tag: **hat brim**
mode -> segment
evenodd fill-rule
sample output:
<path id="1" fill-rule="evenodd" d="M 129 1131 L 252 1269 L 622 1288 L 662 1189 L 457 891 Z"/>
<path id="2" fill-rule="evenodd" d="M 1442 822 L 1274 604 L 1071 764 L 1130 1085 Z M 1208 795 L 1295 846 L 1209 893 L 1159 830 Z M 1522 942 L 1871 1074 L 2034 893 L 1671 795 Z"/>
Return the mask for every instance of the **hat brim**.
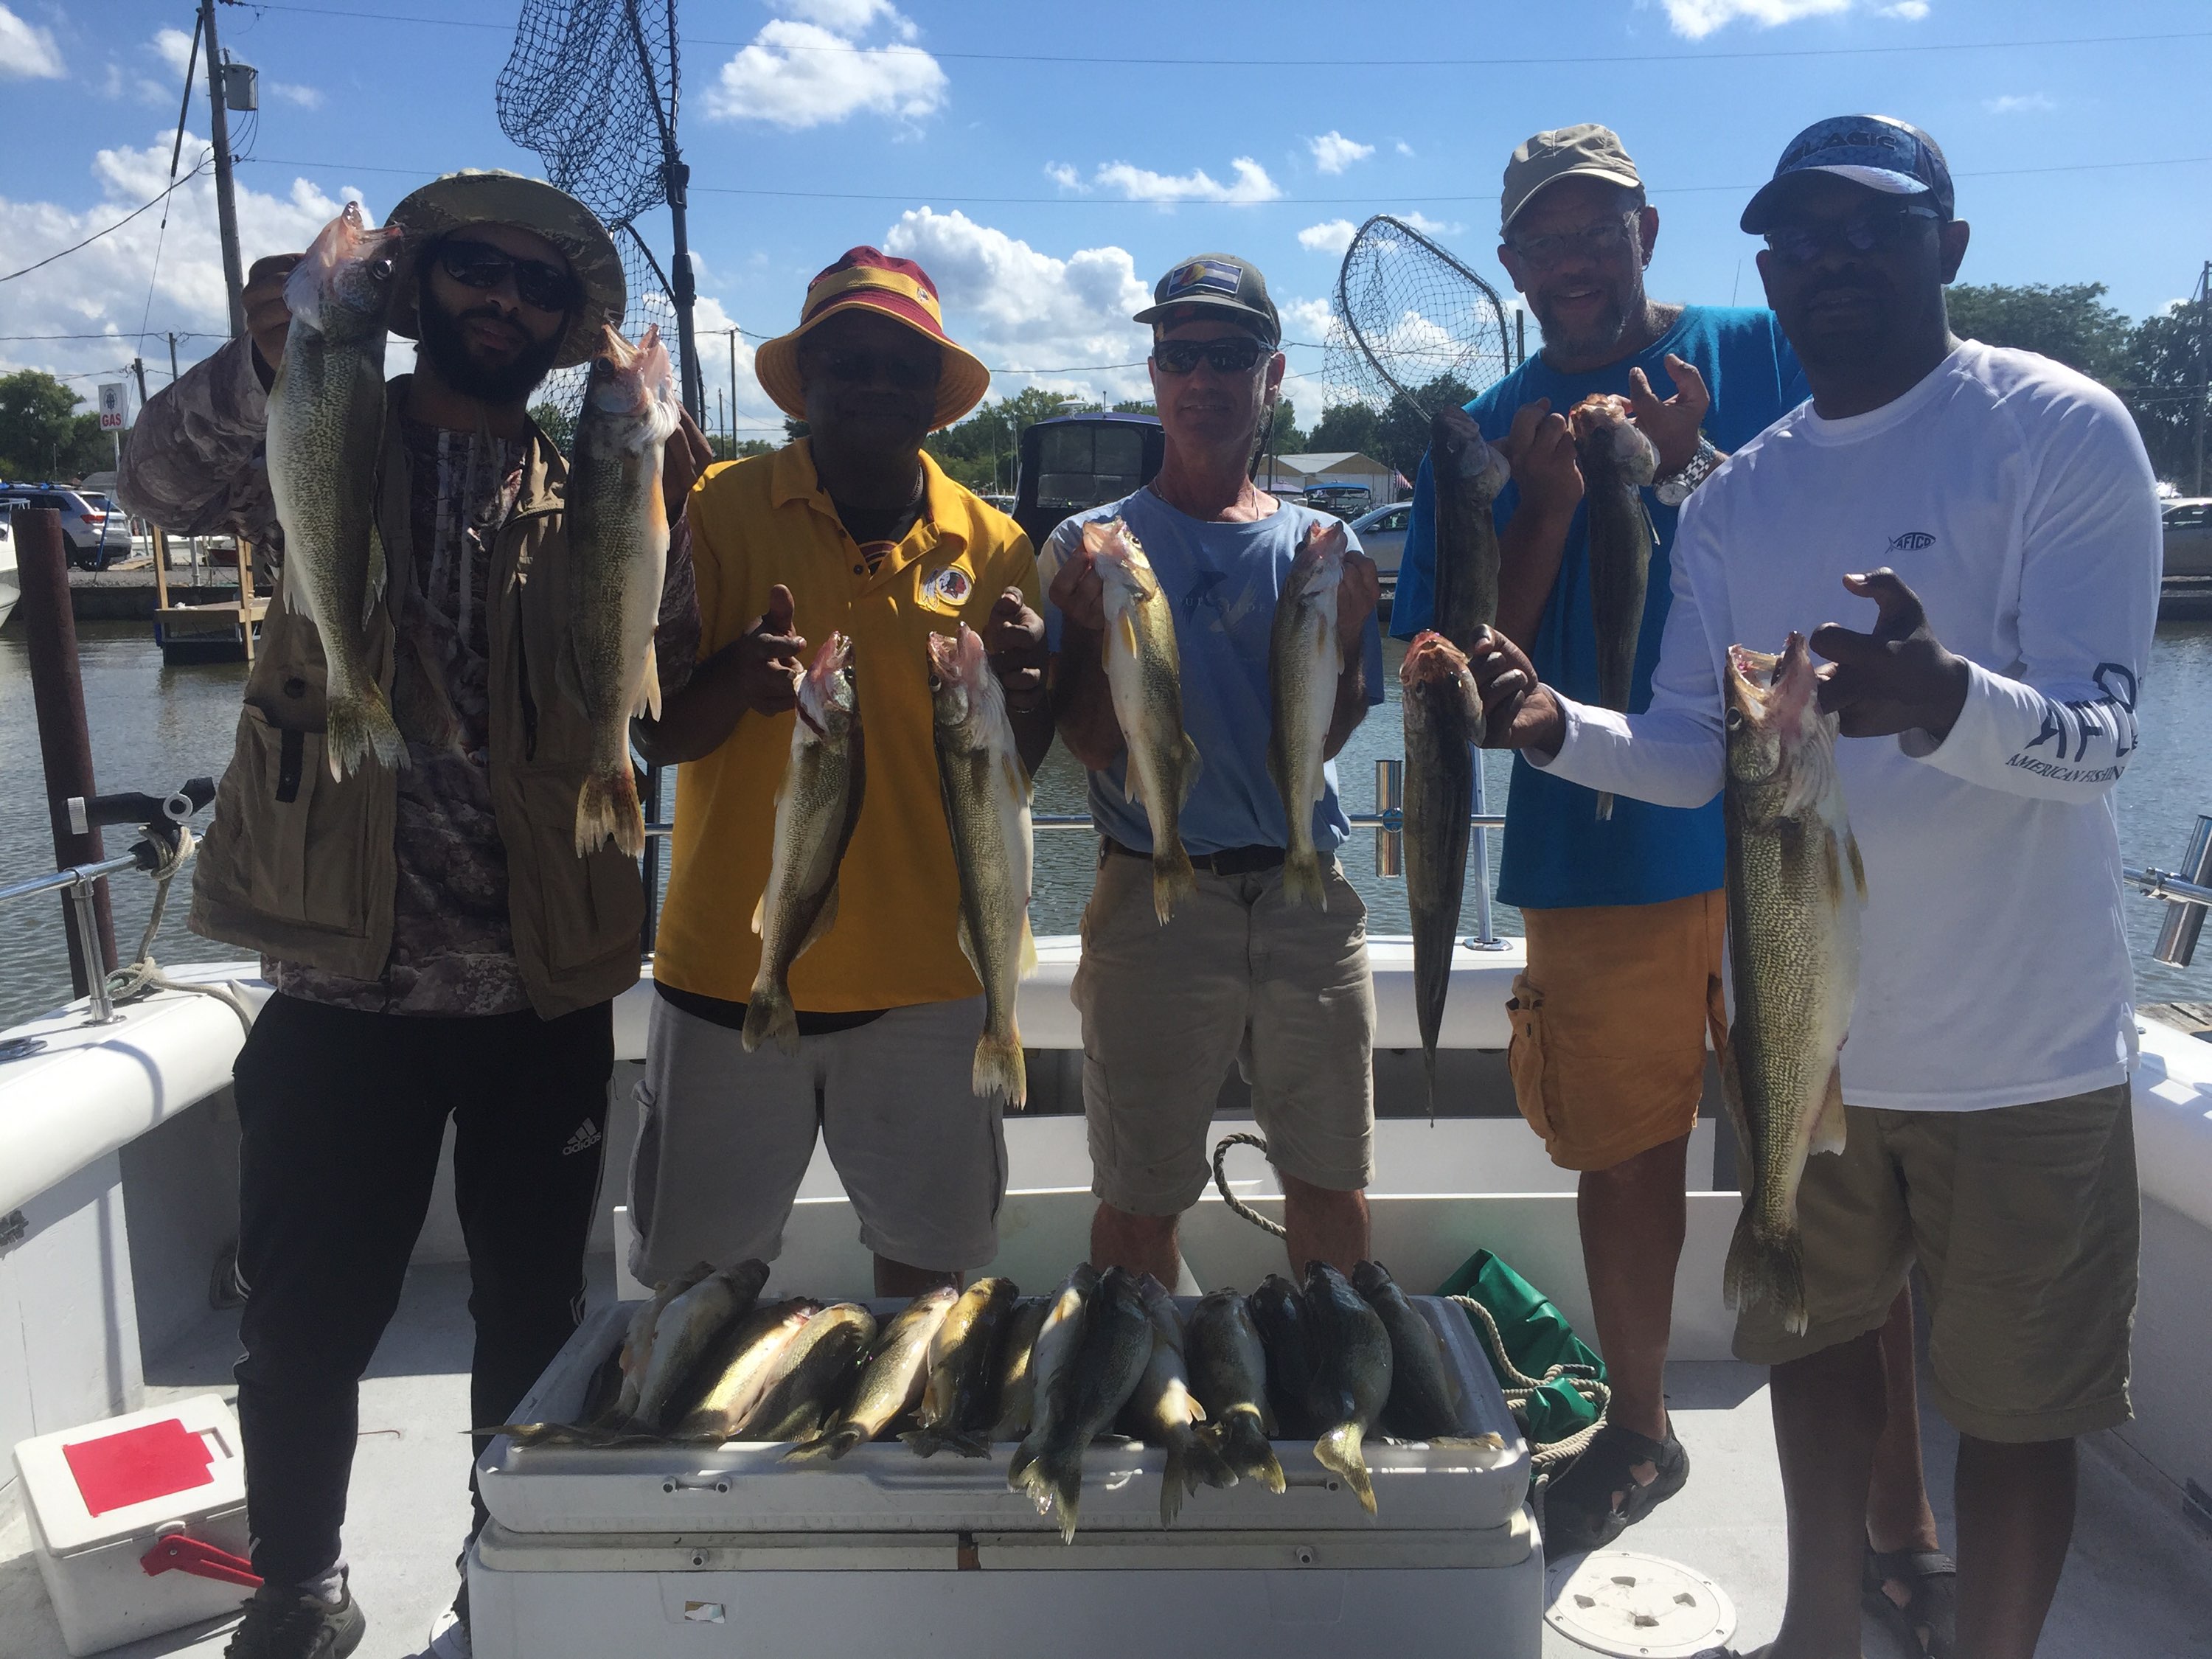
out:
<path id="1" fill-rule="evenodd" d="M 1576 178 L 1590 178 L 1626 188 L 1639 189 L 1643 187 L 1643 180 L 1636 173 L 1593 162 L 1573 167 L 1536 185 L 1515 207 L 1512 213 L 1501 219 L 1501 235 L 1510 228 L 1511 223 L 1542 194 L 1561 182 Z"/>
<path id="2" fill-rule="evenodd" d="M 1232 320 L 1254 325 L 1256 337 L 1273 347 L 1280 347 L 1279 325 L 1257 308 L 1224 298 L 1184 296 L 1149 307 L 1133 316 L 1132 321 L 1142 325 L 1156 325 L 1178 311 L 1201 309 L 1218 313 L 1222 320 Z"/>
<path id="3" fill-rule="evenodd" d="M 805 335 L 845 309 L 861 307 L 897 321 L 941 349 L 943 363 L 931 430 L 949 427 L 973 410 L 988 393 L 992 373 L 976 357 L 933 326 L 927 313 L 917 302 L 887 289 L 855 289 L 837 295 L 792 331 L 763 343 L 755 350 L 755 378 L 778 408 L 795 420 L 805 418 L 804 386 L 798 363 L 798 345 Z"/>
<path id="4" fill-rule="evenodd" d="M 1759 190 L 1747 206 L 1740 220 L 1740 229 L 1749 234 L 1762 234 L 1771 222 L 1772 213 L 1797 182 L 1810 174 L 1821 173 L 1840 178 L 1884 195 L 1900 196 L 1930 194 L 1932 189 L 1925 181 L 1896 170 L 1856 164 L 1839 164 L 1798 167 L 1771 180 Z"/>
<path id="5" fill-rule="evenodd" d="M 588 362 L 597 352 L 603 323 L 621 329 L 627 308 L 627 283 L 619 252 L 609 231 L 583 203 L 542 180 L 500 170 L 465 170 L 441 177 L 401 200 L 386 221 L 406 233 L 390 324 L 392 331 L 409 339 L 419 338 L 416 254 L 444 235 L 471 225 L 505 224 L 529 231 L 550 243 L 566 257 L 585 296 L 563 338 L 552 367 L 565 368 Z"/>

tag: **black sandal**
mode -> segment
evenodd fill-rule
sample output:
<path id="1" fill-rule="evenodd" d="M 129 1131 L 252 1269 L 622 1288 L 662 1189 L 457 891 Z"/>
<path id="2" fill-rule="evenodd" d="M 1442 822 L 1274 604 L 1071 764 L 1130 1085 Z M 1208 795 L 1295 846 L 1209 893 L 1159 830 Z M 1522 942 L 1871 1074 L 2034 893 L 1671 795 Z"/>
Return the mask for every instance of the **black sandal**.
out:
<path id="1" fill-rule="evenodd" d="M 1545 1495 L 1543 1525 L 1547 1559 L 1603 1547 L 1683 1488 L 1690 1469 L 1686 1452 L 1670 1426 L 1665 1442 L 1656 1441 L 1616 1425 L 1607 1424 L 1565 1472 L 1551 1484 Z M 1639 1483 L 1632 1470 L 1648 1462 L 1657 1471 L 1650 1483 Z"/>
<path id="2" fill-rule="evenodd" d="M 1863 1611 L 1909 1650 L 1926 1655 L 1928 1659 L 1951 1659 L 1955 1644 L 1955 1561 L 1943 1552 L 1905 1550 L 1878 1552 L 1867 1548 L 1863 1572 Z M 1901 1607 L 1884 1587 L 1892 1581 L 1910 1587 L 1910 1597 Z"/>

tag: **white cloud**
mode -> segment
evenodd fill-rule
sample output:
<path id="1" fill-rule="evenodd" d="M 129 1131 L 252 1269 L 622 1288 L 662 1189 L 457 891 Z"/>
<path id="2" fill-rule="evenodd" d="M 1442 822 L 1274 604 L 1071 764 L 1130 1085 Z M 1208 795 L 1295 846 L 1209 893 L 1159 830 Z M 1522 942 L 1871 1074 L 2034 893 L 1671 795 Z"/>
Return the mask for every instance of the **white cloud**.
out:
<path id="1" fill-rule="evenodd" d="M 862 48 L 854 37 L 805 20 L 772 19 L 723 68 L 707 95 L 707 112 L 714 118 L 764 121 L 793 131 L 839 122 L 861 112 L 916 121 L 944 106 L 950 82 L 935 59 L 922 49 L 905 43 Z M 863 26 L 878 15 L 905 21 L 892 8 L 867 0 L 801 0 L 791 9 Z"/>
<path id="2" fill-rule="evenodd" d="M 1322 299 L 1303 299 L 1287 301 L 1279 307 L 1285 338 L 1316 343 L 1324 343 L 1335 324 L 1329 301 Z"/>
<path id="3" fill-rule="evenodd" d="M 1911 21 L 1923 21 L 1929 15 L 1930 9 L 1929 0 L 1894 0 L 1894 3 L 1876 6 L 1874 10 L 1876 15 Z"/>
<path id="4" fill-rule="evenodd" d="M 1308 143 L 1317 169 L 1323 173 L 1341 174 L 1354 162 L 1374 155 L 1375 145 L 1358 143 L 1346 137 L 1339 131 L 1333 130 L 1326 134 L 1309 138 Z"/>
<path id="5" fill-rule="evenodd" d="M 1297 240 L 1307 249 L 1341 255 L 1349 246 L 1358 228 L 1348 219 L 1334 219 L 1308 227 L 1298 232 Z"/>
<path id="6" fill-rule="evenodd" d="M 905 212 L 884 236 L 884 251 L 918 261 L 935 281 L 945 307 L 949 333 L 988 363 L 1011 372 L 999 375 L 994 390 L 1003 395 L 1035 383 L 1108 402 L 1151 395 L 1142 362 L 1149 348 L 1146 331 L 1128 319 L 1150 301 L 1150 288 L 1137 276 L 1130 252 L 1118 246 L 1089 248 L 1056 258 L 957 211 L 941 214 L 926 207 Z M 1137 366 L 1102 371 L 1091 366 L 1118 364 Z M 1081 374 L 1042 372 L 1084 368 Z"/>
<path id="7" fill-rule="evenodd" d="M 1741 18 L 1762 27 L 1771 27 L 1814 16 L 1835 15 L 1850 10 L 1855 0 L 1661 0 L 1674 33 L 1692 40 L 1701 39 Z"/>
<path id="8" fill-rule="evenodd" d="M 0 78 L 60 78 L 65 74 L 62 58 L 51 30 L 28 23 L 4 4 L 0 4 Z"/>
<path id="9" fill-rule="evenodd" d="M 1395 216 L 1414 229 L 1431 237 L 1458 234 L 1464 231 L 1465 227 L 1460 223 L 1434 220 L 1416 210 Z"/>
<path id="10" fill-rule="evenodd" d="M 805 21 L 818 24 L 847 39 L 857 39 L 879 17 L 887 21 L 902 39 L 912 39 L 916 33 L 915 25 L 887 0 L 782 0 L 781 9 Z"/>
<path id="11" fill-rule="evenodd" d="M 1048 163 L 1044 169 L 1045 174 L 1062 189 L 1081 191 L 1089 190 L 1089 186 L 1084 183 L 1077 169 L 1067 163 Z"/>
<path id="12" fill-rule="evenodd" d="M 1411 145 L 1405 141 L 1400 140 L 1395 143 L 1395 151 L 1400 156 L 1413 157 L 1416 153 Z"/>
<path id="13" fill-rule="evenodd" d="M 309 85 L 271 81 L 269 84 L 270 91 L 276 97 L 300 107 L 309 110 L 319 109 L 324 102 L 324 94 L 318 88 Z"/>
<path id="14" fill-rule="evenodd" d="M 1250 157 L 1236 157 L 1231 163 L 1234 179 L 1224 185 L 1200 168 L 1182 175 L 1164 174 L 1120 161 L 1099 167 L 1093 181 L 1099 187 L 1117 191 L 1127 198 L 1158 200 L 1164 204 L 1188 201 L 1245 204 L 1276 199 L 1282 193 L 1263 168 Z"/>
<path id="15" fill-rule="evenodd" d="M 2050 112 L 2057 107 L 2056 102 L 2041 91 L 2023 94 L 2004 94 L 1984 100 L 1982 106 L 1988 112 L 1995 115 Z"/>
<path id="16" fill-rule="evenodd" d="M 193 37 L 185 32 L 172 27 L 164 27 L 157 32 L 149 44 L 149 49 L 162 59 L 175 74 L 181 76 L 193 63 Z"/>

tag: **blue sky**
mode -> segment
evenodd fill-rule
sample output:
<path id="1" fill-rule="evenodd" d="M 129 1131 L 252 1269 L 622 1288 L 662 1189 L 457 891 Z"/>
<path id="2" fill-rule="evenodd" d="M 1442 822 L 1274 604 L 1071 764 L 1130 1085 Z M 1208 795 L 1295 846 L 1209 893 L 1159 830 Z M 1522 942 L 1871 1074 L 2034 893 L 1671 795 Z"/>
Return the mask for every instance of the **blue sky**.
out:
<path id="1" fill-rule="evenodd" d="M 1001 393 L 1032 383 L 1121 397 L 1140 388 L 1143 344 L 1127 319 L 1159 272 L 1187 252 L 1226 247 L 1263 266 L 1296 340 L 1319 340 L 1344 228 L 1379 210 L 1413 216 L 1504 291 L 1494 254 L 1498 173 L 1512 146 L 1536 129 L 1597 119 L 1620 130 L 1663 216 L 1650 287 L 1662 298 L 1759 303 L 1756 273 L 1735 217 L 1788 137 L 1816 117 L 1870 108 L 1912 118 L 1943 143 L 1975 234 L 1966 281 L 2107 283 L 2112 302 L 2138 316 L 2185 294 L 2212 246 L 2212 139 L 2191 131 L 2212 63 L 2212 8 L 2197 0 L 2086 5 L 2056 0 L 1558 0 L 1545 3 L 1038 5 L 994 0 L 680 0 L 685 76 L 681 137 L 694 173 L 693 228 L 706 324 L 772 333 L 794 319 L 806 278 L 850 245 L 870 241 L 921 259 L 945 291 L 949 326 L 996 369 L 1075 371 L 1000 375 Z M 298 0 L 291 5 L 221 7 L 223 46 L 261 70 L 263 105 L 240 176 L 246 258 L 299 246 L 350 194 L 378 217 L 416 182 L 458 165 L 544 168 L 501 135 L 491 94 L 509 50 L 517 0 Z M 0 270 L 29 264 L 114 221 L 167 184 L 190 0 L 3 0 L 0 21 Z M 110 238 L 0 289 L 0 334 L 126 337 L 0 342 L 0 367 L 40 366 L 90 385 L 130 357 L 140 325 L 184 331 L 186 363 L 216 346 L 224 317 L 211 189 L 204 177 Z M 1313 419 L 1322 353 L 1291 349 L 1301 419 Z M 740 428 L 775 419 L 740 358 Z M 185 167 L 205 149 L 206 105 L 196 95 L 186 124 Z M 720 342 L 704 353 L 709 392 L 730 381 Z M 166 381 L 167 343 L 149 341 L 149 385 Z M 644 222 L 665 258 L 666 218 Z"/>

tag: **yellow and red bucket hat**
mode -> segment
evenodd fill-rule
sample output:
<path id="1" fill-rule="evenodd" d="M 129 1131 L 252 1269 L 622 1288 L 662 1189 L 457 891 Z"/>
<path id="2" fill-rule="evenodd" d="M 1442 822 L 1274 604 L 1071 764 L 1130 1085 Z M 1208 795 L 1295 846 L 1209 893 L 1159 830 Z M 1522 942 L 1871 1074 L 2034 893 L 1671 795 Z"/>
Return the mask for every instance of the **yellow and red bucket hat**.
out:
<path id="1" fill-rule="evenodd" d="M 754 368 L 759 384 L 780 409 L 795 418 L 805 418 L 804 393 L 797 361 L 797 344 L 807 332 L 839 311 L 854 306 L 872 308 L 916 331 L 939 345 L 945 354 L 933 428 L 950 426 L 974 409 L 989 392 L 990 370 L 945 333 L 936 286 L 919 264 L 864 246 L 852 248 L 809 283 L 799 325 L 787 333 L 763 343 L 757 350 Z"/>

